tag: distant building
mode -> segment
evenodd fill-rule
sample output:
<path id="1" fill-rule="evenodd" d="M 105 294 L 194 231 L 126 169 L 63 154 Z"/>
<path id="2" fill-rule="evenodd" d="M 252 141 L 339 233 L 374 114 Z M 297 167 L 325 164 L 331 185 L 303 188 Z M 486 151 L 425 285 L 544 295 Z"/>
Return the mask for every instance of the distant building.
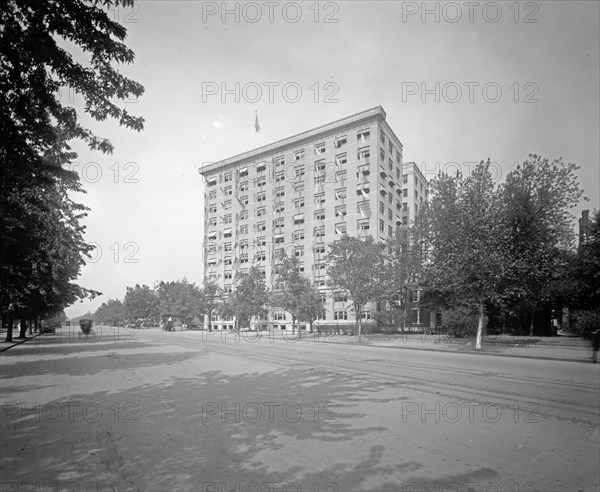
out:
<path id="1" fill-rule="evenodd" d="M 587 235 L 589 228 L 590 221 L 589 218 L 589 210 L 583 210 L 581 216 L 578 221 L 579 241 L 579 247 L 587 242 Z"/>
<path id="2" fill-rule="evenodd" d="M 205 198 L 204 253 L 205 278 L 216 281 L 227 294 L 233 290 L 238 275 L 248 271 L 251 265 L 257 266 L 270 287 L 274 278 L 274 260 L 279 249 L 299 258 L 302 273 L 314 281 L 326 300 L 326 322 L 352 322 L 355 318 L 349 307 L 350 299 L 336 299 L 326 296 L 326 245 L 345 235 L 370 236 L 385 241 L 403 222 L 403 181 L 402 144 L 386 121 L 386 112 L 379 106 L 206 166 L 199 170 L 206 180 Z M 291 322 L 290 316 L 276 310 L 269 315 L 268 322 L 281 325 Z M 416 206 L 427 193 L 421 189 L 422 179 L 419 175 L 413 196 L 418 196 Z M 369 321 L 377 303 L 373 303 L 362 312 L 363 319 Z M 233 319 L 216 319 L 216 326 L 233 328 Z"/>
<path id="3" fill-rule="evenodd" d="M 419 211 L 423 204 L 429 200 L 429 184 L 424 175 L 415 162 L 407 162 L 403 164 L 402 191 L 402 220 L 403 224 L 412 226 Z"/>

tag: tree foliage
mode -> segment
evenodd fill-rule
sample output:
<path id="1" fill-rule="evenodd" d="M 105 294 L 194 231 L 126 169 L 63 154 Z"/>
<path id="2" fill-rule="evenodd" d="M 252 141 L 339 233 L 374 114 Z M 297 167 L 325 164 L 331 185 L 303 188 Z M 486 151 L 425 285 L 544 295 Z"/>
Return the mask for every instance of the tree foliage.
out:
<path id="1" fill-rule="evenodd" d="M 163 317 L 177 317 L 188 323 L 191 319 L 202 311 L 201 306 L 201 296 L 200 289 L 193 283 L 189 283 L 186 278 L 181 279 L 183 280 L 166 282 L 161 281 L 157 286 L 156 290 L 158 301 L 159 315 Z"/>
<path id="2" fill-rule="evenodd" d="M 122 323 L 126 319 L 123 303 L 121 300 L 115 299 L 110 299 L 98 308 L 93 317 L 97 322 L 112 325 L 116 325 Z"/>
<path id="3" fill-rule="evenodd" d="M 139 318 L 148 318 L 156 316 L 159 314 L 159 301 L 156 292 L 148 286 L 136 284 L 135 287 L 127 287 L 125 296 L 123 301 L 125 313 L 125 316 L 129 319 L 135 320 Z"/>
<path id="4" fill-rule="evenodd" d="M 129 128 L 141 131 L 144 119 L 132 116 L 122 106 L 126 99 L 141 96 L 143 87 L 123 76 L 112 64 L 132 63 L 134 54 L 124 43 L 126 29 L 111 20 L 104 9 L 114 5 L 131 6 L 134 0 L 76 0 L 67 3 L 55 0 L 41 2 L 8 0 L 0 5 L 0 161 L 3 174 L 0 189 L 0 311 L 10 319 L 19 313 L 48 314 L 59 311 L 79 298 L 98 294 L 73 284 L 91 248 L 83 239 L 83 228 L 80 224 L 86 209 L 70 200 L 68 194 L 82 191 L 77 174 L 66 169 L 70 162 L 77 157 L 68 144 L 73 138 L 81 139 L 93 149 L 109 152 L 113 149 L 109 141 L 98 137 L 79 123 L 77 112 L 61 102 L 61 90 L 73 90 L 84 99 L 86 113 L 100 122 L 110 117 Z M 88 63 L 79 63 L 69 51 L 72 46 L 82 50 Z M 10 329 L 6 339 L 13 337 Z"/>
<path id="5" fill-rule="evenodd" d="M 235 289 L 229 297 L 225 307 L 225 313 L 235 316 L 236 320 L 236 329 L 238 330 L 242 327 L 250 327 L 251 320 L 267 314 L 268 310 L 269 297 L 264 278 L 258 268 L 252 266 L 248 272 L 240 275 L 238 284 Z"/>
<path id="6" fill-rule="evenodd" d="M 327 262 L 330 265 L 328 269 L 328 285 L 336 293 L 347 293 L 352 300 L 353 308 L 358 326 L 359 342 L 361 341 L 362 329 L 361 316 L 363 308 L 369 302 L 379 297 L 386 291 L 382 280 L 385 276 L 384 247 L 383 243 L 376 243 L 372 237 L 368 236 L 363 239 L 357 237 L 343 236 L 342 238 L 328 245 Z"/>

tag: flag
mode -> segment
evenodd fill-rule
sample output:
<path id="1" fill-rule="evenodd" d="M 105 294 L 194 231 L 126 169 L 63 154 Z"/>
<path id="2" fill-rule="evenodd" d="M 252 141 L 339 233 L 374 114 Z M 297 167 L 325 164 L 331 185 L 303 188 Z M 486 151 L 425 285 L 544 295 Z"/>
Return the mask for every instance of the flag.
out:
<path id="1" fill-rule="evenodd" d="M 255 132 L 260 132 L 261 127 L 260 126 L 257 114 L 257 111 L 255 111 Z"/>

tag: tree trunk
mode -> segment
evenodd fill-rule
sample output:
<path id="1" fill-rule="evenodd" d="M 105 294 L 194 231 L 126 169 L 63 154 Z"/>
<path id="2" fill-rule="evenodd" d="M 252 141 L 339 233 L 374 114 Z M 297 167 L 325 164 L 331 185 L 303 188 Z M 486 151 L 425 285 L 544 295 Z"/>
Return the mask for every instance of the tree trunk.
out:
<path id="1" fill-rule="evenodd" d="M 481 342 L 483 329 L 484 307 L 483 303 L 480 303 L 479 310 L 479 316 L 477 332 L 476 339 L 476 350 L 480 350 L 481 348 Z"/>
<path id="2" fill-rule="evenodd" d="M 534 333 L 534 320 L 535 312 L 536 311 L 532 310 L 531 315 L 530 328 L 529 333 L 529 337 L 533 337 Z"/>
<path id="3" fill-rule="evenodd" d="M 7 335 L 6 336 L 5 342 L 13 342 L 12 331 L 13 333 L 13 326 L 14 320 L 12 316 L 9 316 L 8 319 Z"/>
<path id="4" fill-rule="evenodd" d="M 20 332 L 18 338 L 24 338 L 26 337 L 27 323 L 25 319 L 21 319 L 20 330 Z"/>

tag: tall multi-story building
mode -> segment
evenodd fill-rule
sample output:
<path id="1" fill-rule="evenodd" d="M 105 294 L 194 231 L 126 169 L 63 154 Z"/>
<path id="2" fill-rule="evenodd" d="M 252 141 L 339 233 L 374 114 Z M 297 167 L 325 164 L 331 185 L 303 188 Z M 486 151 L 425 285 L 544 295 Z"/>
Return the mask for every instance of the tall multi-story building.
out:
<path id="1" fill-rule="evenodd" d="M 262 272 L 268 286 L 272 285 L 277 250 L 282 249 L 300 259 L 300 270 L 324 292 L 328 321 L 351 321 L 355 319 L 348 306 L 349 300 L 326 297 L 326 245 L 345 235 L 360 236 L 370 235 L 382 240 L 392 235 L 402 223 L 402 144 L 386 121 L 386 112 L 379 106 L 221 161 L 205 165 L 200 170 L 206 182 L 205 198 L 204 251 L 205 278 L 216 281 L 226 294 L 234 289 L 236 277 L 254 265 Z M 290 321 L 283 312 L 273 312 L 267 321 L 283 325 Z M 231 328 L 233 320 L 217 320 L 217 326 Z M 363 319 L 370 320 L 371 314 L 368 307 L 362 314 Z"/>
<path id="2" fill-rule="evenodd" d="M 420 169 L 415 162 L 407 162 L 403 164 L 402 179 L 402 222 L 406 225 L 414 225 L 415 219 L 420 209 L 429 198 L 429 185 L 428 181 Z"/>

